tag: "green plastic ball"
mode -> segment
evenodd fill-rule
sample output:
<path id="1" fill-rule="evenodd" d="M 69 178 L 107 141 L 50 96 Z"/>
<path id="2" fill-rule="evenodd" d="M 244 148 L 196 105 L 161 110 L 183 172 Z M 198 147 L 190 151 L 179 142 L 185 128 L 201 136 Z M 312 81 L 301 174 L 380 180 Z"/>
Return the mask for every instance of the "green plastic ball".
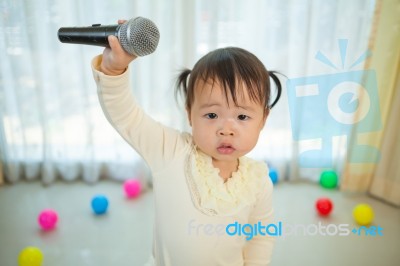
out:
<path id="1" fill-rule="evenodd" d="M 321 174 L 320 179 L 320 183 L 322 187 L 330 189 L 336 188 L 338 183 L 338 177 L 335 171 L 323 171 Z"/>

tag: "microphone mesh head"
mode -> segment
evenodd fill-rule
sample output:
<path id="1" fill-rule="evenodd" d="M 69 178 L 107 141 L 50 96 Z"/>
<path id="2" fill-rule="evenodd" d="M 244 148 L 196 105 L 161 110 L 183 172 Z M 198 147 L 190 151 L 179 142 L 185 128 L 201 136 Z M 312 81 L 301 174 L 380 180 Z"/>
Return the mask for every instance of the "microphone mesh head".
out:
<path id="1" fill-rule="evenodd" d="M 131 19 L 123 24 L 121 26 L 118 32 L 118 37 L 121 45 L 128 54 L 139 56 L 144 56 L 152 53 L 156 50 L 159 40 L 160 35 L 159 31 L 157 27 L 151 20 L 141 17 L 136 17 L 138 18 Z"/>

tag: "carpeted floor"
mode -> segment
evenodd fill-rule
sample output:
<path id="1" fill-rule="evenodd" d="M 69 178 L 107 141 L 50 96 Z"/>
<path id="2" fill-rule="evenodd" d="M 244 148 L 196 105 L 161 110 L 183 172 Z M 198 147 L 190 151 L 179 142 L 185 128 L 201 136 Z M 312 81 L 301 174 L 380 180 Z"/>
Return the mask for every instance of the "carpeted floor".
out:
<path id="1" fill-rule="evenodd" d="M 40 248 L 45 256 L 43 266 L 83 266 L 87 265 L 106 266 L 126 266 L 143 265 L 150 255 L 152 243 L 152 234 L 154 213 L 153 194 L 151 190 L 144 193 L 138 198 L 129 200 L 124 197 L 121 183 L 109 181 L 102 181 L 92 186 L 81 182 L 69 183 L 58 182 L 46 187 L 38 182 L 22 182 L 12 185 L 7 184 L 0 187 L 0 266 L 17 266 L 18 253 L 26 246 L 35 246 Z M 348 266 L 396 266 L 400 265 L 400 209 L 388 205 L 367 196 L 345 194 L 336 190 L 326 190 L 314 184 L 304 183 L 280 183 L 275 188 L 274 197 L 275 217 L 276 223 L 281 222 L 284 235 L 277 237 L 272 266 L 298 265 L 317 266 L 328 266 L 335 265 Z M 350 231 L 359 228 L 353 221 L 352 210 L 357 203 L 368 203 L 374 208 L 375 216 L 373 226 L 382 228 L 382 236 L 365 235 L 365 231 L 361 230 L 359 235 Z M 48 232 L 42 232 L 37 225 L 37 215 L 43 208 L 53 208 L 58 212 L 59 222 L 55 230 Z M 314 206 L 316 199 L 323 196 L 328 197 L 334 202 L 334 210 L 328 218 L 321 218 L 316 214 Z M 91 199 L 96 193 L 108 196 L 109 206 L 107 214 L 100 216 L 94 215 L 90 206 Z M 339 236 L 340 228 L 349 229 L 349 234 Z"/>

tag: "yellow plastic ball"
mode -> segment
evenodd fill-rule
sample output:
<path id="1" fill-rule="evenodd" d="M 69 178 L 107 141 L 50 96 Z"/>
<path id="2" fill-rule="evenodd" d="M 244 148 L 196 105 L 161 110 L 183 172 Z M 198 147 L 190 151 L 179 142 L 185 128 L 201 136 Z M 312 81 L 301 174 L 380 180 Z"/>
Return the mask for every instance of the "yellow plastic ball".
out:
<path id="1" fill-rule="evenodd" d="M 353 210 L 353 216 L 355 220 L 359 225 L 364 226 L 371 224 L 374 218 L 374 214 L 373 210 L 371 206 L 367 204 L 358 204 Z"/>
<path id="2" fill-rule="evenodd" d="M 41 266 L 43 261 L 43 255 L 40 249 L 35 247 L 25 247 L 20 253 L 18 259 L 18 265 L 21 266 Z"/>

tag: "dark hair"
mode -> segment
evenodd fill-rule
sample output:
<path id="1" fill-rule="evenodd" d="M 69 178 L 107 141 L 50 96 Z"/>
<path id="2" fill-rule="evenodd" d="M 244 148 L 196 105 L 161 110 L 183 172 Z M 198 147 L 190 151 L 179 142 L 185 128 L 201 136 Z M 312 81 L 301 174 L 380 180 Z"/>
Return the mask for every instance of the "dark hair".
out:
<path id="1" fill-rule="evenodd" d="M 192 70 L 188 69 L 184 69 L 179 75 L 176 82 L 175 97 L 177 97 L 177 94 L 183 92 L 185 99 L 185 107 L 190 110 L 194 100 L 194 91 L 196 83 L 200 80 L 206 82 L 210 80 L 214 83 L 217 82 L 222 85 L 227 102 L 228 100 L 228 92 L 231 96 L 236 106 L 237 104 L 237 94 L 240 93 L 239 86 L 242 84 L 246 86 L 251 100 L 261 104 L 265 107 L 264 114 L 268 114 L 269 109 L 273 107 L 278 101 L 281 95 L 282 87 L 280 81 L 276 75 L 277 71 L 268 71 L 259 59 L 253 54 L 243 49 L 234 47 L 227 47 L 214 50 L 201 58 L 195 65 Z M 277 91 L 276 99 L 270 105 L 270 77 L 276 85 Z"/>

